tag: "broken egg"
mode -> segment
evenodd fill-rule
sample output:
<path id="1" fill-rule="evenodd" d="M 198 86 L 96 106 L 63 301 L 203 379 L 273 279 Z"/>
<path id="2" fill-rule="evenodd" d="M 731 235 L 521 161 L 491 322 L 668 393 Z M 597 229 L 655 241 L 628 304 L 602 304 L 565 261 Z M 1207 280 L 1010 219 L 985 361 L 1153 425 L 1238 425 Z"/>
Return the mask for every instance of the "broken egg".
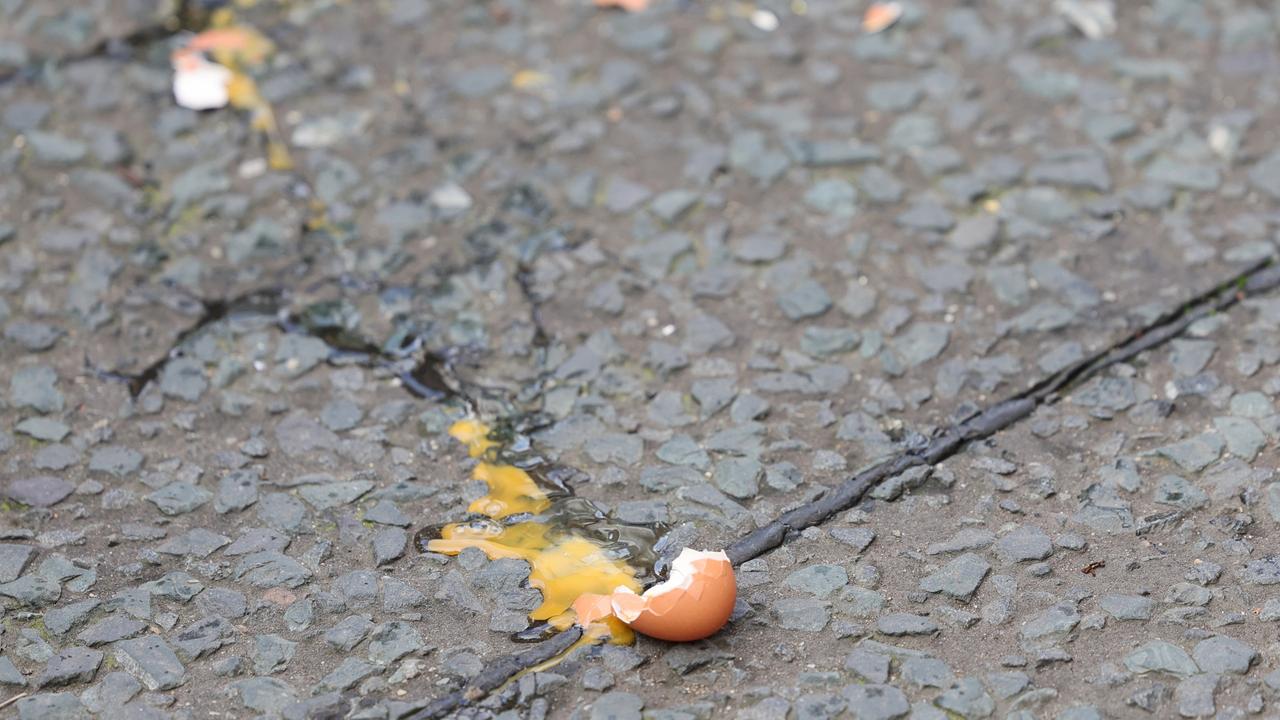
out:
<path id="1" fill-rule="evenodd" d="M 281 137 L 270 105 L 261 95 L 253 78 L 249 73 L 251 69 L 264 63 L 274 50 L 274 44 L 265 36 L 250 27 L 236 24 L 233 10 L 220 7 L 210 19 L 211 28 L 189 38 L 170 54 L 174 71 L 173 96 L 180 106 L 195 110 L 212 110 L 230 106 L 250 112 L 252 130 L 265 134 L 267 142 L 267 165 L 274 170 L 292 170 L 293 162 Z"/>
<path id="2" fill-rule="evenodd" d="M 578 623 L 584 627 L 612 616 L 625 623 L 634 630 L 654 638 L 676 642 L 687 642 L 709 637 L 725 625 L 733 611 L 736 599 L 736 584 L 732 566 L 725 552 L 699 551 L 687 548 L 673 561 L 669 578 L 638 595 L 629 587 L 618 587 L 611 595 L 583 594 L 573 604 Z"/>
<path id="3" fill-rule="evenodd" d="M 180 52 L 174 54 L 172 61 L 174 69 L 173 92 L 176 102 L 183 107 L 195 110 L 207 110 L 224 108 L 230 100 L 229 87 L 232 78 L 232 72 L 223 66 L 206 60 L 197 52 Z"/>
<path id="4" fill-rule="evenodd" d="M 483 481 L 489 492 L 469 504 L 468 512 L 489 518 L 447 525 L 425 545 L 427 550 L 454 556 L 467 548 L 480 548 L 490 559 L 511 558 L 528 561 L 531 568 L 528 584 L 542 593 L 542 604 L 530 613 L 530 618 L 563 630 L 571 625 L 583 615 L 569 612 L 572 602 L 586 595 L 608 598 L 604 593 L 624 587 L 637 590 L 642 587 L 633 568 L 598 541 L 541 515 L 552 508 L 552 500 L 527 471 L 499 459 L 500 444 L 490 436 L 491 428 L 475 419 L 459 420 L 449 428 L 450 435 L 467 446 L 469 454 L 480 461 L 472 470 L 473 479 Z M 634 637 L 632 630 L 612 616 L 606 601 L 605 613 L 597 615 L 589 636 L 592 643 L 606 637 L 616 644 L 629 644 Z M 528 520 L 511 521 L 513 517 L 531 516 Z"/>

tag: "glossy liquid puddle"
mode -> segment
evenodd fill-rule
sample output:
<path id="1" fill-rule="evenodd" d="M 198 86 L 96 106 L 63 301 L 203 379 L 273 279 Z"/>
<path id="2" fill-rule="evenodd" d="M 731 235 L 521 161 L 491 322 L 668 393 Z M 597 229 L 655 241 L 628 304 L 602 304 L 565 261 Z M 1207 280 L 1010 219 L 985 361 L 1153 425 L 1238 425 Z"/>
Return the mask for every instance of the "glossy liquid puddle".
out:
<path id="1" fill-rule="evenodd" d="M 454 555 L 469 547 L 482 550 L 490 559 L 515 558 L 527 561 L 531 567 L 528 585 L 541 591 L 544 602 L 529 615 L 535 626 L 512 637 L 518 641 L 536 641 L 553 631 L 569 628 L 577 619 L 569 606 L 583 593 L 609 594 L 621 586 L 641 593 L 644 581 L 652 578 L 658 544 L 667 527 L 661 524 L 633 525 L 611 523 L 606 513 L 586 499 L 576 497 L 563 477 L 573 471 L 549 463 L 530 452 L 515 452 L 505 449 L 501 432 L 496 433 L 483 423 L 469 419 L 456 422 L 448 433 L 466 446 L 470 455 L 480 460 L 471 477 L 487 484 L 488 493 L 472 502 L 467 510 L 475 516 L 473 520 L 422 530 L 417 534 L 417 545 L 422 551 Z M 613 617 L 585 629 L 583 637 L 574 647 L 608 638 L 612 643 L 629 644 L 634 640 L 634 631 Z"/>

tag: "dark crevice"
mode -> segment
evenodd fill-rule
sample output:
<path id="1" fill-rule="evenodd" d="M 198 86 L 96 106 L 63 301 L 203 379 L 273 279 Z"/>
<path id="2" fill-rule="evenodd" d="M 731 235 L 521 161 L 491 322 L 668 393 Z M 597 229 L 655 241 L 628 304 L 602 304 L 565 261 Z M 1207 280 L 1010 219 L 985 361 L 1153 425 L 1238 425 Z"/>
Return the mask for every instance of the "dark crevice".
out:
<path id="1" fill-rule="evenodd" d="M 153 383 L 158 382 L 169 362 L 184 355 L 188 342 L 213 324 L 236 317 L 255 316 L 272 319 L 284 333 L 305 335 L 323 341 L 330 351 L 327 361 L 332 364 L 355 364 L 386 369 L 397 377 L 406 391 L 417 397 L 434 401 L 458 400 L 474 410 L 475 402 L 453 371 L 454 357 L 452 352 L 425 350 L 422 335 L 406 332 L 390 347 L 380 347 L 346 325 L 331 306 L 336 303 L 316 303 L 295 314 L 287 311 L 289 293 L 285 288 L 274 287 L 252 291 L 229 299 L 204 300 L 190 297 L 202 310 L 195 323 L 178 334 L 167 351 L 136 373 L 99 369 L 85 352 L 85 368 L 99 379 L 125 383 L 131 396 L 136 399 Z"/>
<path id="2" fill-rule="evenodd" d="M 522 295 L 529 307 L 530 321 L 534 327 L 533 344 L 538 347 L 546 347 L 549 343 L 550 335 L 546 332 L 541 315 L 541 300 L 536 296 L 532 286 L 532 269 L 522 262 L 517 268 L 514 277 Z"/>
<path id="3" fill-rule="evenodd" d="M 432 352 L 424 352 L 422 358 L 409 370 L 400 374 L 400 378 L 405 388 L 411 393 L 423 399 L 436 400 L 446 399 L 452 396 L 460 396 L 461 392 L 451 387 L 446 380 L 443 370 L 446 366 L 442 357 Z"/>
<path id="4" fill-rule="evenodd" d="M 23 66 L 0 71 L 0 86 L 18 78 L 27 82 L 35 80 L 40 76 L 42 68 L 51 65 L 63 67 L 97 59 L 114 60 L 128 60 L 159 43 L 165 42 L 180 32 L 197 32 L 206 28 L 211 12 L 218 7 L 227 4 L 227 0 L 182 0 L 172 14 L 140 27 L 122 36 L 105 37 L 93 45 L 80 51 L 47 57 L 33 57 Z"/>
<path id="5" fill-rule="evenodd" d="M 99 378 L 109 380 L 125 382 L 132 397 L 137 398 L 148 384 L 158 379 L 168 362 L 181 355 L 183 346 L 191 339 L 210 325 L 232 317 L 248 315 L 275 315 L 285 302 L 286 294 L 282 288 L 266 288 L 252 291 L 230 299 L 197 300 L 203 309 L 198 321 L 177 335 L 168 351 L 138 372 L 133 374 L 98 369 L 93 364 L 86 351 L 85 360 L 86 367 Z"/>
<path id="6" fill-rule="evenodd" d="M 491 663 L 464 688 L 429 702 L 417 712 L 409 716 L 406 720 L 425 720 L 443 717 L 463 707 L 479 700 L 501 687 L 513 677 L 524 671 L 553 659 L 573 646 L 582 636 L 582 628 L 574 626 L 522 651 L 498 659 Z"/>
<path id="7" fill-rule="evenodd" d="M 399 333 L 395 342 L 380 346 L 358 333 L 347 321 L 339 307 L 344 301 L 331 303 L 316 303 L 299 313 L 283 315 L 278 319 L 278 324 L 285 332 L 310 336 L 324 342 L 331 351 L 329 362 L 344 361 L 369 367 L 380 367 L 390 370 L 401 382 L 406 391 L 417 397 L 434 401 L 460 399 L 470 406 L 474 403 L 463 390 L 460 382 L 450 382 L 452 362 L 448 354 L 425 349 L 422 336 L 414 332 Z M 417 360 L 406 368 L 406 360 L 416 356 Z"/>
<path id="8" fill-rule="evenodd" d="M 855 475 L 830 492 L 812 502 L 789 511 L 728 545 L 725 551 L 735 566 L 777 548 L 802 531 L 856 505 L 875 486 L 916 466 L 933 466 L 955 455 L 971 442 L 996 434 L 1032 414 L 1039 406 L 1056 403 L 1063 393 L 1099 375 L 1102 371 L 1161 345 L 1180 335 L 1194 322 L 1230 308 L 1245 299 L 1280 288 L 1280 262 L 1271 257 L 1181 304 L 1105 349 L 1043 379 L 1011 397 L 967 415 L 965 419 L 936 432 L 929 441 Z M 575 626 L 523 651 L 498 659 L 464 688 L 430 702 L 410 717 L 414 720 L 437 719 L 481 699 L 521 673 L 564 652 L 581 637 L 581 629 Z"/>

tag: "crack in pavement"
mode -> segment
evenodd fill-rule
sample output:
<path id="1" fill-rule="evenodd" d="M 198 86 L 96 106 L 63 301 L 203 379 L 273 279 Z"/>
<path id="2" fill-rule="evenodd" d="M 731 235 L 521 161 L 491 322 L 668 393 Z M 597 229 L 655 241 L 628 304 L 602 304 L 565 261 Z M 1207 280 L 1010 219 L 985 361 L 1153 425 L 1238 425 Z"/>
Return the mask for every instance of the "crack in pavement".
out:
<path id="1" fill-rule="evenodd" d="M 542 300 L 537 297 L 534 291 L 532 278 L 533 270 L 528 264 L 522 262 L 517 267 L 514 274 L 514 279 L 524 300 L 529 306 L 530 321 L 535 329 L 533 343 L 536 347 L 545 348 L 550 344 L 550 336 L 545 327 L 542 319 L 541 308 Z"/>
<path id="2" fill-rule="evenodd" d="M 103 37 L 91 46 L 79 51 L 40 57 L 32 57 L 22 66 L 0 71 L 0 86 L 19 79 L 29 82 L 38 79 L 43 68 L 50 66 L 62 68 L 96 59 L 127 60 L 159 43 L 165 42 L 182 31 L 193 32 L 207 25 L 209 11 L 225 3 L 206 0 L 181 0 L 170 13 L 151 22 L 137 27 L 125 34 Z"/>
<path id="3" fill-rule="evenodd" d="M 966 419 L 936 433 L 924 447 L 907 451 L 855 475 L 831 492 L 805 505 L 787 512 L 730 544 L 725 551 L 736 566 L 780 546 L 794 533 L 825 521 L 834 514 L 852 508 L 873 487 L 914 467 L 935 465 L 954 455 L 970 442 L 988 437 L 1007 428 L 1029 415 L 1040 406 L 1057 402 L 1062 392 L 1098 375 L 1103 370 L 1171 340 L 1197 320 L 1232 307 L 1245 297 L 1262 293 L 1280 287 L 1280 265 L 1275 258 L 1269 258 L 1170 311 L 1116 343 L 1037 382 L 1027 389 L 974 414 Z"/>
<path id="4" fill-rule="evenodd" d="M 180 332 L 171 344 L 169 349 L 137 373 L 128 373 L 98 368 L 85 351 L 85 366 L 90 372 L 101 379 L 123 382 L 127 384 L 131 397 L 137 398 L 149 384 L 157 379 L 171 360 L 179 356 L 182 347 L 206 328 L 227 318 L 243 315 L 274 315 L 285 301 L 286 291 L 278 286 L 251 291 L 237 297 L 208 300 L 193 298 L 201 306 L 201 315 L 196 322 Z"/>
<path id="5" fill-rule="evenodd" d="M 424 335 L 416 330 L 404 335 L 396 346 L 380 346 L 350 328 L 324 321 L 314 323 L 306 315 L 311 306 L 295 313 L 289 311 L 289 301 L 297 290 L 285 284 L 252 290 L 242 295 L 208 300 L 184 292 L 185 299 L 197 312 L 197 321 L 179 333 L 168 349 L 135 374 L 97 367 L 86 352 L 84 359 L 86 372 L 100 379 L 125 383 L 135 399 L 162 376 L 167 364 L 181 355 L 186 344 L 211 325 L 234 316 L 255 315 L 274 318 L 276 326 L 284 332 L 318 338 L 330 348 L 329 363 L 340 357 L 370 367 L 383 367 L 396 376 L 407 391 L 417 397 L 430 400 L 457 399 L 475 413 L 481 399 L 490 400 L 506 396 L 502 390 L 463 380 L 455 370 L 466 354 L 467 347 L 451 346 L 434 350 L 425 348 Z M 532 347 L 544 351 L 552 342 L 541 312 L 543 301 L 534 285 L 535 272 L 531 261 L 539 254 L 570 250 L 580 245 L 571 238 L 572 229 L 552 226 L 550 205 L 539 191 L 523 183 L 508 187 L 503 204 L 467 234 L 464 244 L 468 256 L 463 263 L 434 263 L 430 269 L 432 279 L 441 283 L 479 268 L 507 262 L 499 256 L 498 246 L 523 230 L 528 232 L 509 275 L 527 309 L 534 333 Z M 383 282 L 344 274 L 325 278 L 311 284 L 306 293 L 333 282 L 341 289 L 383 290 Z M 420 359 L 410 368 L 405 361 L 417 353 Z M 549 371 L 539 378 L 536 387 L 540 391 Z"/>
<path id="6" fill-rule="evenodd" d="M 1012 426 L 1042 406 L 1056 403 L 1065 391 L 1095 377 L 1104 370 L 1178 337 L 1194 322 L 1239 304 L 1242 300 L 1280 288 L 1280 259 L 1272 256 L 1197 295 L 1102 350 L 1036 382 L 1024 390 L 936 432 L 923 447 L 909 449 L 846 480 L 834 490 L 804 505 L 784 513 L 765 525 L 742 536 L 724 549 L 735 566 L 778 548 L 806 528 L 820 524 L 834 515 L 854 507 L 874 486 L 918 466 L 933 466 L 955 455 L 972 441 L 983 439 Z M 500 658 L 462 689 L 426 702 L 408 720 L 434 720 L 486 697 L 522 673 L 568 650 L 581 636 L 581 629 L 575 626 L 523 651 Z"/>
<path id="7" fill-rule="evenodd" d="M 209 300 L 191 298 L 201 306 L 201 315 L 197 321 L 179 333 L 166 351 L 135 374 L 96 367 L 86 350 L 84 361 L 86 370 L 99 379 L 125 383 L 132 398 L 137 399 L 149 386 L 160 381 L 164 371 L 171 361 L 183 356 L 185 346 L 202 331 L 221 321 L 240 316 L 256 316 L 273 318 L 277 328 L 286 333 L 311 337 L 322 341 L 330 349 L 326 362 L 332 364 L 340 358 L 368 367 L 383 367 L 396 376 L 405 390 L 416 397 L 432 400 L 456 399 L 475 411 L 476 401 L 453 371 L 454 358 L 448 349 L 439 352 L 426 349 L 421 334 L 407 334 L 396 348 L 381 347 L 347 327 L 309 320 L 305 308 L 300 314 L 287 311 L 289 289 L 282 287 L 269 287 L 250 291 L 239 296 Z M 405 367 L 405 359 L 420 355 L 411 366 Z"/>
<path id="8" fill-rule="evenodd" d="M 493 662 L 464 688 L 431 701 L 417 712 L 409 716 L 404 720 L 433 720 L 482 699 L 528 669 L 549 661 L 568 650 L 582 638 L 583 629 L 575 625 L 524 651 L 500 658 Z"/>

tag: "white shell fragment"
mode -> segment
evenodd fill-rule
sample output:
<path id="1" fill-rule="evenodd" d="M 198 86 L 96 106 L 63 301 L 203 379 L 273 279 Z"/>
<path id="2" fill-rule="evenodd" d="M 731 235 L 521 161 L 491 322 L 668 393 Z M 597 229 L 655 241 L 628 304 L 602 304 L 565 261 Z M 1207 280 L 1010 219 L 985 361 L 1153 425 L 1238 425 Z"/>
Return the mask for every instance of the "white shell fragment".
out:
<path id="1" fill-rule="evenodd" d="M 1111 35 L 1116 31 L 1115 6 L 1111 0 L 1055 0 L 1054 9 L 1063 16 L 1088 39 L 1095 40 Z"/>
<path id="2" fill-rule="evenodd" d="M 210 62 L 194 54 L 190 54 L 174 59 L 174 70 L 173 93 L 177 103 L 183 107 L 195 110 L 206 110 L 224 108 L 229 102 L 228 86 L 232 76 L 231 71 L 222 65 Z"/>
<path id="3" fill-rule="evenodd" d="M 779 27 L 779 19 L 773 12 L 763 9 L 757 9 L 751 13 L 750 18 L 751 24 L 758 29 L 765 32 L 771 32 L 775 30 Z"/>

